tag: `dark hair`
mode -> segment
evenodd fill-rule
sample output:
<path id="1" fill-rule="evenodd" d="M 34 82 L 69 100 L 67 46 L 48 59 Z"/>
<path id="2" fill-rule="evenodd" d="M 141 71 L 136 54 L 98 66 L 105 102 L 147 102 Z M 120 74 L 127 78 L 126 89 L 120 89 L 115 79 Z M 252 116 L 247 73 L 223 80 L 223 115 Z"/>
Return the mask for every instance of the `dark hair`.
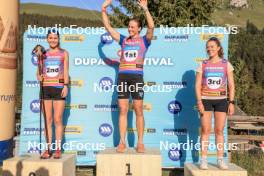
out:
<path id="1" fill-rule="evenodd" d="M 140 27 L 142 31 L 143 24 L 141 19 L 137 17 L 133 17 L 129 19 L 129 23 L 131 21 L 135 21 L 138 25 L 139 29 Z"/>
<path id="2" fill-rule="evenodd" d="M 56 34 L 58 37 L 58 39 L 60 39 L 60 35 L 58 29 L 54 28 L 52 28 L 48 30 L 47 35 L 47 39 L 48 37 L 52 32 L 52 34 Z M 60 40 L 58 43 L 58 47 L 60 47 Z"/>
<path id="3" fill-rule="evenodd" d="M 223 58 L 224 54 L 223 48 L 220 41 L 217 37 L 213 37 L 209 38 L 209 39 L 206 43 L 206 47 L 207 45 L 210 41 L 214 41 L 217 45 L 219 48 L 220 46 L 220 50 L 218 52 L 218 56 L 221 58 Z"/>
<path id="4" fill-rule="evenodd" d="M 47 38 L 48 38 L 49 34 L 53 33 L 51 34 L 57 34 L 59 39 L 60 37 L 60 35 L 58 29 L 54 28 L 52 28 L 48 30 L 47 34 Z"/>

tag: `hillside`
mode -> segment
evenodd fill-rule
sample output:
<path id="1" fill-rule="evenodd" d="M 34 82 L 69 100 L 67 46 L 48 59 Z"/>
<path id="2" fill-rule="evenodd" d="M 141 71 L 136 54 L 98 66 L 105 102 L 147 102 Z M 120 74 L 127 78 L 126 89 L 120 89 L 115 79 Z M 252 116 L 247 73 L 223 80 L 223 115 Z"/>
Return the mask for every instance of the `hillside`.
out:
<path id="1" fill-rule="evenodd" d="M 97 11 L 91 10 L 87 10 L 76 8 L 70 7 L 66 7 L 51 5 L 44 4 L 28 3 L 21 3 L 20 6 L 20 14 L 26 13 L 29 14 L 37 14 L 51 16 L 51 17 L 58 16 L 64 16 L 72 18 L 80 19 L 88 19 L 94 21 L 101 21 L 101 16 L 99 12 Z"/>
<path id="2" fill-rule="evenodd" d="M 262 0 L 248 0 L 249 6 L 247 9 L 231 9 L 228 4 L 229 4 L 230 0 L 223 0 L 222 7 L 217 10 L 212 16 L 212 19 L 214 23 L 221 25 L 227 24 L 238 25 L 245 28 L 246 24 L 247 20 L 248 20 L 255 25 L 260 29 L 264 29 L 264 19 L 263 21 L 264 13 L 264 1 Z"/>
<path id="3" fill-rule="evenodd" d="M 249 8 L 245 9 L 231 9 L 228 4 L 230 0 L 223 0 L 220 8 L 214 12 L 212 16 L 212 20 L 215 24 L 222 25 L 228 24 L 237 25 L 245 28 L 247 20 L 256 25 L 260 29 L 264 28 L 263 16 L 264 16 L 264 0 L 248 0 L 249 4 Z M 80 19 L 80 18 L 84 19 L 88 19 L 92 21 L 101 21 L 101 17 L 100 12 L 93 10 L 87 10 L 76 8 L 70 7 L 66 7 L 51 5 L 44 4 L 28 3 L 22 3 L 20 6 L 20 12 L 21 14 L 25 13 L 30 14 L 38 14 L 50 16 L 66 16 L 72 18 Z"/>

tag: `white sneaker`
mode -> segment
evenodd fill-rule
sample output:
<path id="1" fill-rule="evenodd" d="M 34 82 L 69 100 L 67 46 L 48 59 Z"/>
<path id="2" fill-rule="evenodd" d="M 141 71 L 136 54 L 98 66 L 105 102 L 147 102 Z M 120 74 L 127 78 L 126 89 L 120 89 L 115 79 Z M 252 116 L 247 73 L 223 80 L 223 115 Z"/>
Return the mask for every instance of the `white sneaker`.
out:
<path id="1" fill-rule="evenodd" d="M 217 165 L 220 169 L 225 170 L 229 169 L 228 168 L 227 163 L 226 165 L 224 161 L 221 157 L 221 159 L 217 159 Z"/>
<path id="2" fill-rule="evenodd" d="M 208 170 L 208 164 L 207 159 L 201 159 L 200 162 L 200 169 L 203 170 Z"/>

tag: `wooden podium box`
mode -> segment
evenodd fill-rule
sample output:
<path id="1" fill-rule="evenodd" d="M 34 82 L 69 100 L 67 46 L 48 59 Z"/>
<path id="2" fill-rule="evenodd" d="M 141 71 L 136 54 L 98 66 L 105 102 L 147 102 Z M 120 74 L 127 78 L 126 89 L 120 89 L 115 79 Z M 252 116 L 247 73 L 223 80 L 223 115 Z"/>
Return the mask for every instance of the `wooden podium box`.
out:
<path id="1" fill-rule="evenodd" d="M 231 163 L 231 164 L 227 165 L 229 166 L 229 169 L 227 170 L 222 170 L 218 168 L 215 164 L 209 164 L 208 162 L 208 170 L 200 170 L 198 164 L 189 163 L 185 163 L 184 168 L 184 176 L 247 176 L 247 171 L 236 165 Z"/>
<path id="2" fill-rule="evenodd" d="M 107 149 L 97 154 L 97 163 L 96 168 L 97 176 L 161 176 L 162 174 L 162 170 L 161 166 L 162 162 L 160 151 L 156 149 L 146 149 L 146 153 L 137 153 L 134 148 L 129 149 L 124 153 L 117 153 L 115 149 L 111 148 L 112 149 Z"/>
<path id="3" fill-rule="evenodd" d="M 74 176 L 75 174 L 75 155 L 69 154 L 62 154 L 62 155 L 61 159 L 40 159 L 40 156 L 35 154 L 36 155 L 32 155 L 25 157 L 15 157 L 4 161 L 3 166 L 3 176 Z"/>

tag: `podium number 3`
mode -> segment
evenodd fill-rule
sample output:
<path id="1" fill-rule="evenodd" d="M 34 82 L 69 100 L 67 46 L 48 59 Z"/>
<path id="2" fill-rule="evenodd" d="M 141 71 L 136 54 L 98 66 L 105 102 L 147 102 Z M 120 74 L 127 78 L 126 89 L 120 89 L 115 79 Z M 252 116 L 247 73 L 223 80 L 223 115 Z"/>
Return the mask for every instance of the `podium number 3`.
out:
<path id="1" fill-rule="evenodd" d="M 132 176 L 132 174 L 130 168 L 130 163 L 128 163 L 126 164 L 127 168 L 127 171 L 126 176 Z"/>

